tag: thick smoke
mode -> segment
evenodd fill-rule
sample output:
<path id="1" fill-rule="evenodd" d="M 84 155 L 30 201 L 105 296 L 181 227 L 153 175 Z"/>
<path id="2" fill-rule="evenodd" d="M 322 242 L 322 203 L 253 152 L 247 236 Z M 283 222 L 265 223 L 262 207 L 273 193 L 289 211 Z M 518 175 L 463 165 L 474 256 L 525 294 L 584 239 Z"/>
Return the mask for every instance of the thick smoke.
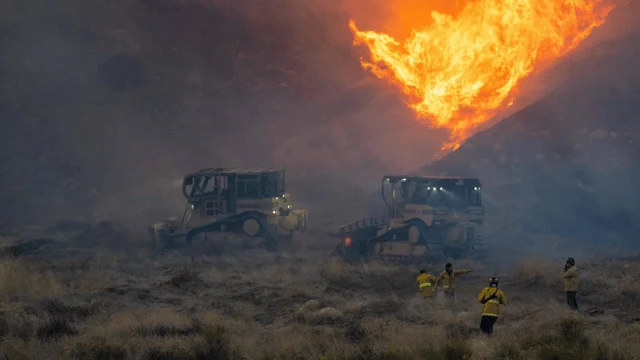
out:
<path id="1" fill-rule="evenodd" d="M 352 45 L 352 36 L 346 24 L 351 16 L 365 28 L 395 27 L 400 19 L 389 18 L 390 10 L 401 2 L 365 1 L 221 0 L 181 1 L 162 0 L 98 1 L 64 0 L 55 4 L 42 0 L 14 2 L 0 28 L 0 152 L 0 221 L 10 226 L 65 218 L 142 217 L 146 221 L 180 209 L 182 198 L 174 182 L 187 172 L 211 166 L 287 166 L 290 189 L 305 205 L 354 188 L 376 188 L 382 173 L 410 171 L 432 161 L 447 134 L 418 124 L 397 90 L 361 69 L 358 59 L 367 52 Z M 624 28 L 608 38 L 619 38 Z"/>
<path id="2" fill-rule="evenodd" d="M 137 216 L 150 209 L 173 209 L 180 201 L 178 190 L 168 185 L 187 172 L 210 166 L 287 166 L 290 184 L 309 199 L 320 198 L 337 186 L 343 190 L 371 178 L 375 184 L 383 171 L 405 171 L 429 162 L 444 136 L 412 121 L 411 114 L 395 91 L 362 70 L 347 25 L 349 16 L 342 4 L 326 2 L 262 1 L 218 1 L 180 2 L 161 0 L 90 2 L 67 0 L 54 6 L 44 1 L 17 2 L 9 13 L 0 37 L 2 49 L 2 86 L 0 95 L 3 126 L 2 139 L 2 221 L 7 224 L 23 224 L 65 217 Z"/>

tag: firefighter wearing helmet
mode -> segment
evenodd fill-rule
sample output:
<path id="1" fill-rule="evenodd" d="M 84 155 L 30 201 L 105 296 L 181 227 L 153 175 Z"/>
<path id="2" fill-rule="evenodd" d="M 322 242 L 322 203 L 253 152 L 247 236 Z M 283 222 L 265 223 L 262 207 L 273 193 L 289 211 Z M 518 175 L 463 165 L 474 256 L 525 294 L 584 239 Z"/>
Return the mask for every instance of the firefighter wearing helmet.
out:
<path id="1" fill-rule="evenodd" d="M 483 288 L 478 297 L 478 301 L 483 305 L 482 314 L 480 325 L 480 329 L 484 333 L 490 336 L 493 332 L 493 326 L 501 314 L 501 305 L 506 305 L 507 301 L 503 292 L 498 287 L 499 281 L 497 277 L 491 277 L 489 280 L 489 286 Z"/>
<path id="2" fill-rule="evenodd" d="M 563 275 L 565 283 L 565 289 L 567 301 L 568 305 L 573 309 L 577 311 L 578 307 L 576 296 L 578 289 L 578 271 L 573 258 L 569 257 L 566 262 L 564 269 Z"/>

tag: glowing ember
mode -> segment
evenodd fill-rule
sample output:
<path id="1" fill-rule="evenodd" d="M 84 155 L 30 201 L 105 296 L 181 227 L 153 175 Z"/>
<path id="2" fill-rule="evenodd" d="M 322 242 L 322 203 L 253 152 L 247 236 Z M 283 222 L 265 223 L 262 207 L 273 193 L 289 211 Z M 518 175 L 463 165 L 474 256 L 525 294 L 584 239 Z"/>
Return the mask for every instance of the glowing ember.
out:
<path id="1" fill-rule="evenodd" d="M 352 19 L 349 24 L 355 36 L 355 44 L 366 44 L 371 52 L 371 60 L 361 60 L 362 66 L 380 78 L 388 78 L 401 87 L 419 118 L 431 126 L 448 128 L 451 132 L 450 142 L 442 148 L 456 148 L 481 124 L 489 120 L 504 103 L 510 105 L 514 102 L 510 97 L 519 82 L 539 66 L 547 65 L 568 53 L 590 34 L 594 28 L 602 24 L 612 9 L 611 0 L 467 0 L 455 16 L 435 11 L 431 12 L 432 22 L 417 29 L 406 21 L 415 21 L 416 17 L 409 14 L 399 15 L 413 28 L 412 34 L 403 44 L 388 34 L 372 31 L 359 31 Z M 411 8 L 405 6 L 401 12 L 411 12 Z M 425 8 L 425 0 L 415 4 Z"/>

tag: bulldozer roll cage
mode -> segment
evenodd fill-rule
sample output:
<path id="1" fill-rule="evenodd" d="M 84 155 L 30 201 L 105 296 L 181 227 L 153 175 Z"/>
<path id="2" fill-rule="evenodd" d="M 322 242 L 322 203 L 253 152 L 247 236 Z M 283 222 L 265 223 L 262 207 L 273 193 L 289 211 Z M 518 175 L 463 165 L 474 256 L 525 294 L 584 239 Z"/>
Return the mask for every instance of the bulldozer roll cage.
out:
<path id="1" fill-rule="evenodd" d="M 480 227 L 484 221 L 484 209 L 482 205 L 481 184 L 479 179 L 470 177 L 419 176 L 401 175 L 386 175 L 382 177 L 381 196 L 387 208 L 387 214 L 383 216 L 369 217 L 343 225 L 339 229 L 341 241 L 336 250 L 345 255 L 367 256 L 386 253 L 385 257 L 406 258 L 418 256 L 442 254 L 446 256 L 457 258 L 473 254 L 478 258 L 483 257 L 484 247 Z"/>
<path id="2" fill-rule="evenodd" d="M 270 168 L 207 168 L 185 175 L 182 182 L 182 192 L 187 201 L 182 217 L 152 225 L 150 230 L 155 239 L 171 248 L 177 238 L 184 238 L 188 245 L 196 235 L 211 232 L 239 232 L 251 237 L 264 237 L 266 247 L 273 250 L 277 248 L 278 239 L 292 237 L 292 232 L 306 230 L 307 222 L 307 210 L 293 209 L 285 185 L 285 169 L 278 167 Z"/>

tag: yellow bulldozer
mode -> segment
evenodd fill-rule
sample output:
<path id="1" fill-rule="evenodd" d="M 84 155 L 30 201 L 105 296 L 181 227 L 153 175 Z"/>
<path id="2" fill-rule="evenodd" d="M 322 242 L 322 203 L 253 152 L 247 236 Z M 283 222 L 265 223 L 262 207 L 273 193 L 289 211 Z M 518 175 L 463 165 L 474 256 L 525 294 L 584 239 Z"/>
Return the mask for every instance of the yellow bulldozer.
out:
<path id="1" fill-rule="evenodd" d="M 187 202 L 181 218 L 172 218 L 151 225 L 149 231 L 156 251 L 179 248 L 191 244 L 196 237 L 204 237 L 213 233 L 229 233 L 238 234 L 243 239 L 251 238 L 269 251 L 278 251 L 282 242 L 290 243 L 295 233 L 307 231 L 308 210 L 292 209 L 291 196 L 285 191 L 285 170 L 281 168 L 208 168 L 186 175 L 183 180 L 182 190 Z"/>
<path id="2" fill-rule="evenodd" d="M 399 176 L 388 175 L 383 177 L 381 194 L 388 210 L 385 216 L 365 218 L 342 226 L 338 233 L 341 240 L 335 251 L 345 259 L 378 257 L 394 260 L 426 261 L 430 260 L 471 258 L 481 261 L 486 257 L 486 249 L 481 230 L 484 219 L 480 181 L 476 178 Z"/>

